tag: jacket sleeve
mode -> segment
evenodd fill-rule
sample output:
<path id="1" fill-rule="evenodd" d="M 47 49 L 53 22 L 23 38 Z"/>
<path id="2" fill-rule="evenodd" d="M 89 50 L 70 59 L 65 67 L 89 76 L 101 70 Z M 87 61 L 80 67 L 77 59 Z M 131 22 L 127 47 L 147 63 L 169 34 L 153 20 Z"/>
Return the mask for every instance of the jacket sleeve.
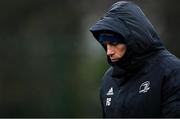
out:
<path id="1" fill-rule="evenodd" d="M 102 94 L 102 90 L 100 90 L 100 99 L 102 112 L 102 117 L 105 118 L 105 115 L 103 102 Z"/>
<path id="2" fill-rule="evenodd" d="M 103 97 L 104 87 L 106 87 L 105 81 L 106 83 L 106 81 L 109 77 L 111 73 L 112 69 L 112 67 L 110 67 L 104 74 L 101 80 L 101 84 L 100 93 L 100 98 L 102 113 L 102 117 L 105 118 L 106 117 L 104 104 L 103 103 Z"/>
<path id="3" fill-rule="evenodd" d="M 170 76 L 166 76 L 164 80 L 162 88 L 163 88 L 162 91 L 162 111 L 163 117 L 176 117 L 174 118 L 180 117 L 180 69 L 177 69 L 175 70 L 168 75 Z"/>

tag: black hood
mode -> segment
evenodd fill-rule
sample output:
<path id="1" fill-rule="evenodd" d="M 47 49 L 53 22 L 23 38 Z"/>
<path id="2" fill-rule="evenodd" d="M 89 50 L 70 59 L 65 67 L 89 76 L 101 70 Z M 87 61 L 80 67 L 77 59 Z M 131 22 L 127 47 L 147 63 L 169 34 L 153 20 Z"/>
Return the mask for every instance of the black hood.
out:
<path id="1" fill-rule="evenodd" d="M 129 63 L 134 61 L 137 59 L 141 59 L 141 57 L 145 57 L 147 55 L 159 50 L 164 49 L 164 47 L 153 26 L 148 19 L 144 14 L 140 8 L 138 6 L 131 2 L 124 1 L 120 1 L 112 5 L 112 6 L 104 16 L 94 25 L 90 28 L 90 30 L 93 34 L 96 39 L 98 40 L 99 33 L 103 32 L 104 31 L 113 31 L 113 32 L 121 34 L 125 39 L 125 40 L 127 47 L 127 51 L 124 57 L 119 62 L 119 64 L 125 64 L 129 65 Z M 112 64 L 112 62 L 108 59 L 109 63 Z"/>

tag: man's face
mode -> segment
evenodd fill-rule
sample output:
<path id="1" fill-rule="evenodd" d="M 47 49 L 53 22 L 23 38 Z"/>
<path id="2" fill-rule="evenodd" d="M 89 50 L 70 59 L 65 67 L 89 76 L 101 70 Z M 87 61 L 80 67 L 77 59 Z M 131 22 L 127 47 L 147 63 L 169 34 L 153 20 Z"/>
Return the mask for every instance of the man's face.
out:
<path id="1" fill-rule="evenodd" d="M 127 49 L 127 46 L 124 44 L 116 42 L 104 41 L 103 44 L 106 49 L 106 53 L 108 57 L 109 55 L 109 59 L 110 58 L 112 62 L 116 62 L 117 61 L 123 57 Z"/>

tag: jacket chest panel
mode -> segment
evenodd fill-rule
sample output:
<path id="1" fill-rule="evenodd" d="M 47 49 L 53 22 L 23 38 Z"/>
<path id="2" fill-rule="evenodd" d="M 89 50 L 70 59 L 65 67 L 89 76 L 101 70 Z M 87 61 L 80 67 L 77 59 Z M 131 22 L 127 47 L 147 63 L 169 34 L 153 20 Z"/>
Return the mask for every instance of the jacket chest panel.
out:
<path id="1" fill-rule="evenodd" d="M 160 107 L 160 103 L 161 89 L 160 84 L 161 86 L 161 81 L 158 79 L 162 79 L 161 75 L 156 75 L 154 78 L 154 75 L 152 75 L 154 71 L 153 70 L 151 75 L 151 73 L 149 73 L 146 75 L 137 75 L 137 76 L 127 80 L 122 86 L 118 87 L 117 82 L 115 82 L 113 78 L 111 79 L 112 81 L 108 87 L 105 89 L 107 89 L 103 94 L 103 104 L 105 108 L 105 112 L 110 112 L 112 117 L 117 117 L 120 115 L 129 115 L 127 114 L 139 116 L 144 110 L 144 113 L 151 114 L 149 113 L 152 109 L 152 108 L 156 109 L 157 107 L 157 111 Z M 132 112 L 131 110 L 138 110 Z"/>

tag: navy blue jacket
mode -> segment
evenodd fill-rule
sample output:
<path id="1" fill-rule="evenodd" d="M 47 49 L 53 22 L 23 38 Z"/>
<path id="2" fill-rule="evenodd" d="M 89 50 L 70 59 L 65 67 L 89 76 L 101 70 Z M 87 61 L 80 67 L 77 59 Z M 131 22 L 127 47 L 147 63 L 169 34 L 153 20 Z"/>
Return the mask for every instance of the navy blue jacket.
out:
<path id="1" fill-rule="evenodd" d="M 120 34 L 125 38 L 125 42 L 127 46 L 127 51 L 124 56 L 120 60 L 113 64 L 107 56 L 108 61 L 111 66 L 106 72 L 103 77 L 102 83 L 100 91 L 100 97 L 102 105 L 103 113 L 103 117 L 180 117 L 180 60 L 166 49 L 157 34 L 153 26 L 138 6 L 130 2 L 121 1 L 112 5 L 112 6 L 108 11 L 96 24 L 92 26 L 90 30 L 98 41 L 99 33 L 106 31 L 114 32 Z"/>

